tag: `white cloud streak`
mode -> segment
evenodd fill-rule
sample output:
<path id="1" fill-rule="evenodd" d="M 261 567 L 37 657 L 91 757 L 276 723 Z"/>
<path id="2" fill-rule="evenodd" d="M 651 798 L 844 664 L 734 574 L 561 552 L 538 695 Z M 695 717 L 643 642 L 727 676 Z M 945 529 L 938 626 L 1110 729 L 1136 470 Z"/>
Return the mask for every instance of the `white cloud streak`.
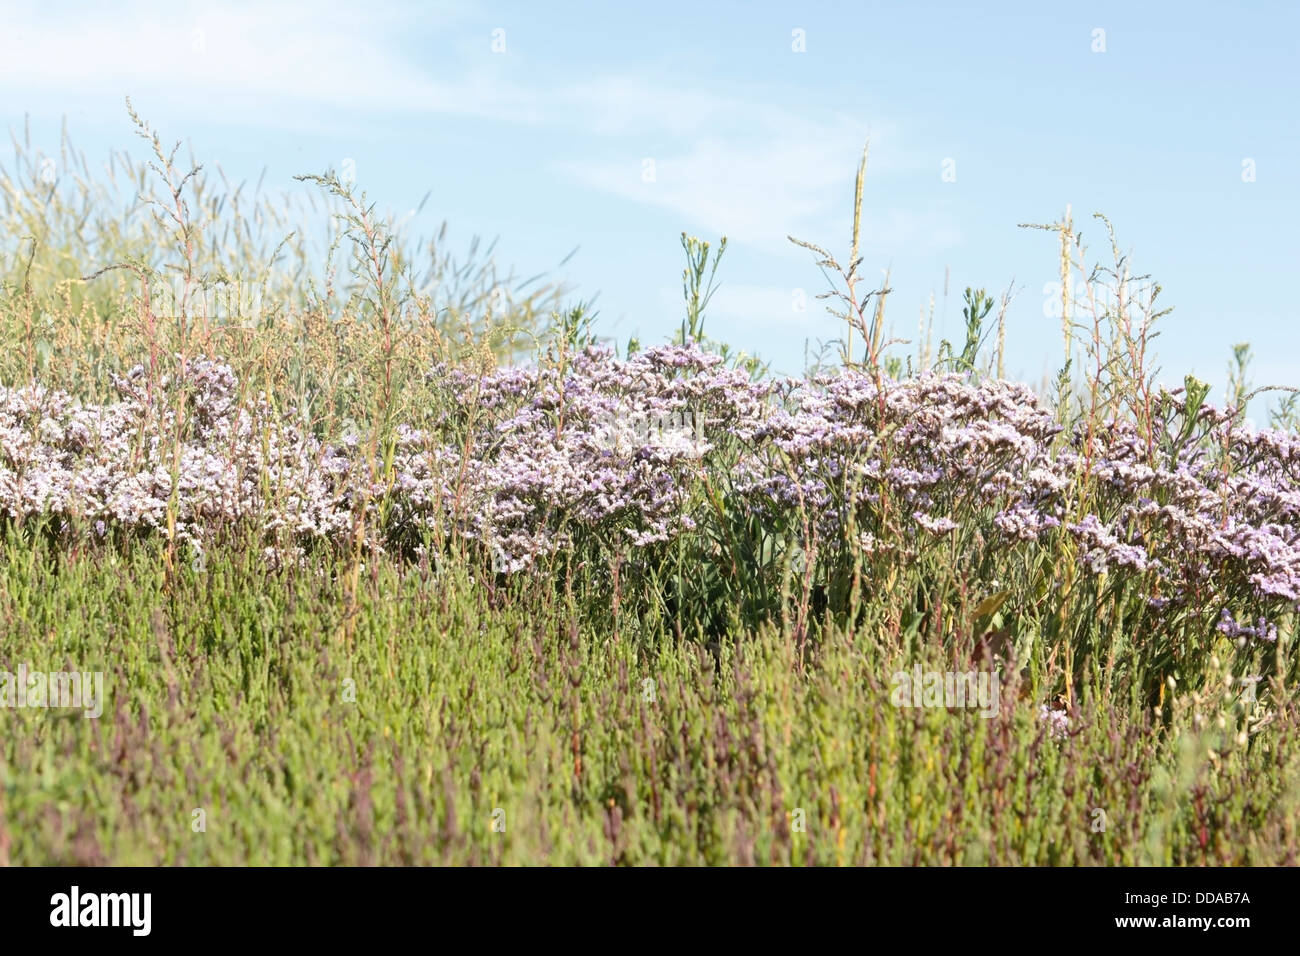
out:
<path id="1" fill-rule="evenodd" d="M 115 104 L 132 94 L 149 116 L 169 119 L 175 113 L 234 126 L 338 131 L 372 123 L 374 115 L 454 115 L 567 133 L 589 159 L 544 158 L 563 176 L 592 190 L 670 211 L 684 226 L 772 250 L 788 250 L 787 234 L 829 243 L 828 228 L 848 219 L 854 164 L 869 129 L 863 118 L 818 108 L 786 108 L 763 101 L 761 93 L 734 94 L 677 87 L 633 72 L 582 83 L 536 84 L 538 65 L 523 58 L 490 56 L 487 33 L 480 58 L 469 52 L 465 11 L 450 3 L 420 9 L 422 35 L 444 36 L 456 54 L 441 57 L 410 43 L 411 13 L 388 0 L 367 0 L 363 14 L 354 3 L 330 0 L 307 11 L 297 4 L 163 3 L 135 0 L 109 7 L 22 3 L 9 7 L 0 36 L 0 94 L 11 100 Z M 900 150 L 895 127 L 875 120 L 868 189 L 867 240 L 877 249 L 905 242 L 943 248 L 961 240 L 940 210 L 909 216 L 877 202 L 871 186 L 894 171 L 916 164 Z M 643 161 L 654 161 L 654 182 L 643 182 Z"/>

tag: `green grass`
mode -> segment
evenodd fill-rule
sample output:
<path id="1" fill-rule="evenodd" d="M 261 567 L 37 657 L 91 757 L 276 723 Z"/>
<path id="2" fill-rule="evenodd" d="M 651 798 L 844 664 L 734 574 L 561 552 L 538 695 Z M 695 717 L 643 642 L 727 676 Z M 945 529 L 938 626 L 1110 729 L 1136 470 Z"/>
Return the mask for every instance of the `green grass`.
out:
<path id="1" fill-rule="evenodd" d="M 1235 697 L 1226 693 L 1181 700 L 1162 715 L 1121 696 L 1085 700 L 1071 736 L 1051 738 L 1031 702 L 1005 687 L 1003 714 L 892 706 L 887 676 L 915 661 L 870 627 L 822 631 L 805 669 L 791 635 L 768 627 L 714 647 L 687 640 L 618 640 L 562 597 L 508 593 L 454 569 L 439 575 L 382 562 L 370 566 L 351 641 L 341 639 L 335 565 L 282 575 L 240 551 L 210 555 L 206 570 L 168 583 L 160 550 L 140 545 L 121 555 L 70 554 L 10 534 L 0 564 L 0 618 L 7 634 L 0 657 L 9 668 L 104 670 L 107 703 L 99 721 L 61 710 L 10 709 L 0 754 L 0 861 L 15 864 L 726 864 L 1105 864 L 1294 863 L 1300 804 L 1300 713 L 1286 702 L 1264 735 L 1238 736 Z M 922 654 L 928 666 L 950 670 L 954 662 Z"/>

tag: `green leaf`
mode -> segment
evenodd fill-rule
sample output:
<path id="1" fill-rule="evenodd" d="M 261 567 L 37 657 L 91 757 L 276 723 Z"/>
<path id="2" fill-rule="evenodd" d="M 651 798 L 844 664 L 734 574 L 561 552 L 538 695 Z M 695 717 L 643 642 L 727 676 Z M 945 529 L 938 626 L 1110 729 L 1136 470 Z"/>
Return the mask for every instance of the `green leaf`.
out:
<path id="1" fill-rule="evenodd" d="M 1009 597 L 1011 592 L 1005 589 L 985 597 L 975 609 L 974 614 L 974 620 L 978 621 L 988 617 L 997 612 Z"/>

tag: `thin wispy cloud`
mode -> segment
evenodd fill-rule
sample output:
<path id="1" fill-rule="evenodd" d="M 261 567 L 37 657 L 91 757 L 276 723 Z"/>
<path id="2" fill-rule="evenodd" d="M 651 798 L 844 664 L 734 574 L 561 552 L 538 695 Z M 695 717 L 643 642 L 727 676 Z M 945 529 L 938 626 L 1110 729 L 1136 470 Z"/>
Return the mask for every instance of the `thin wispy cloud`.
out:
<path id="1" fill-rule="evenodd" d="M 866 134 L 858 124 L 848 123 L 817 128 L 806 125 L 791 137 L 743 142 L 704 138 L 684 151 L 656 157 L 631 154 L 616 160 L 567 162 L 561 165 L 566 173 L 589 186 L 633 201 L 669 209 L 691 227 L 776 251 L 789 248 L 788 235 L 820 242 L 833 241 L 824 233 L 840 221 L 847 207 L 846 188 L 851 190 L 853 168 Z M 960 230 L 939 207 L 916 212 L 871 205 L 865 215 L 864 241 L 871 249 L 884 250 L 906 243 L 918 243 L 929 249 L 944 249 L 961 243 Z"/>
<path id="2" fill-rule="evenodd" d="M 904 149 L 897 125 L 882 117 L 817 108 L 796 109 L 772 104 L 758 97 L 678 89 L 660 82 L 621 76 L 568 93 L 572 115 L 579 116 L 610 145 L 600 156 L 560 162 L 559 169 L 574 181 L 621 198 L 671 211 L 685 226 L 773 251 L 789 249 L 788 235 L 820 241 L 847 208 L 854 166 L 865 141 L 871 140 L 870 180 L 874 188 L 893 174 L 911 171 L 929 160 Z M 887 246 L 896 242 L 919 241 L 929 248 L 945 248 L 960 242 L 960 232 L 940 209 L 930 209 L 917 219 L 900 209 L 878 205 L 873 208 L 873 241 Z"/>
<path id="3" fill-rule="evenodd" d="M 451 70 L 442 78 L 400 48 L 403 26 L 398 8 L 387 3 L 367 3 L 363 17 L 355 4 L 335 2 L 314 5 L 307 16 L 300 5 L 169 4 L 138 2 L 123 6 L 53 10 L 27 3 L 6 11 L 5 28 L 0 34 L 0 91 L 31 97 L 92 94 L 115 100 L 135 92 L 167 105 L 187 104 L 204 116 L 220 115 L 230 124 L 286 126 L 299 119 L 291 107 L 363 111 L 466 114 L 526 123 L 536 119 L 537 99 L 526 88 L 494 82 L 488 56 L 474 69 Z M 454 6 L 432 5 L 423 11 L 425 29 L 457 22 Z M 219 113 L 210 107 L 234 102 L 240 107 Z"/>

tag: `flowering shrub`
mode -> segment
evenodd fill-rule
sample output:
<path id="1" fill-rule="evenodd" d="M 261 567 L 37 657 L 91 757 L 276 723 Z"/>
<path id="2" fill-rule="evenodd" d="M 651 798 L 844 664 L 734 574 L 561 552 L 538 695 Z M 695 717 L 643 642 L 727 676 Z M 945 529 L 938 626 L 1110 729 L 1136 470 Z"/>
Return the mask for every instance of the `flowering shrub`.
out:
<path id="1" fill-rule="evenodd" d="M 350 528 L 348 488 L 336 480 L 333 450 L 322 446 L 286 417 L 274 414 L 265 399 L 241 406 L 236 400 L 237 380 L 229 367 L 211 360 L 195 360 L 150 386 L 140 366 L 113 382 L 122 400 L 106 405 L 80 404 L 68 395 L 35 386 L 0 390 L 0 512 L 17 521 L 46 515 L 105 536 L 110 529 L 160 531 L 201 550 L 209 535 L 251 521 L 269 535 L 283 529 L 300 536 L 332 537 Z"/>
<path id="2" fill-rule="evenodd" d="M 477 377 L 461 369 L 438 368 L 431 375 L 447 393 L 452 407 L 441 424 L 458 435 L 456 453 L 429 451 L 425 460 L 437 459 L 443 477 L 441 488 L 449 488 L 453 471 L 461 478 L 453 492 L 427 498 L 435 513 L 425 512 L 427 522 L 449 517 L 461 532 L 490 546 L 504 570 L 517 571 L 574 543 L 577 538 L 644 547 L 696 529 L 691 496 L 692 484 L 716 458 L 716 441 L 741 439 L 763 415 L 769 389 L 697 348 L 660 347 L 621 362 L 607 351 L 590 347 L 565 364 L 532 369 L 508 369 Z"/>
<path id="3" fill-rule="evenodd" d="M 771 612 L 785 573 L 830 594 L 830 611 L 846 611 L 836 587 L 855 575 L 869 588 L 896 567 L 939 551 L 968 577 L 960 586 L 991 591 L 994 580 L 1017 580 L 1025 607 L 1081 587 L 1094 608 L 1112 602 L 1129 628 L 1160 620 L 1170 635 L 1187 626 L 1198 641 L 1273 642 L 1300 602 L 1300 441 L 1292 434 L 1247 429 L 1226 414 L 1166 392 L 1167 435 L 1142 434 L 1130 421 L 1065 430 L 1027 387 L 954 373 L 878 381 L 856 370 L 808 379 L 757 381 L 695 345 L 657 347 L 623 359 L 597 346 L 537 365 L 477 372 L 439 365 L 427 377 L 442 400 L 423 429 L 399 424 L 388 439 L 323 441 L 265 396 L 241 400 L 233 369 L 211 358 L 183 362 L 151 384 L 141 367 L 114 381 L 120 400 L 97 406 L 37 385 L 0 389 L 0 511 L 15 523 L 42 516 L 64 533 L 150 532 L 173 537 L 200 552 L 215 535 L 250 528 L 278 558 L 318 544 L 345 547 L 357 539 L 373 551 L 459 542 L 481 548 L 499 573 L 519 573 L 561 560 L 604 562 L 624 553 L 654 583 L 673 545 L 699 573 L 744 580 Z"/>

